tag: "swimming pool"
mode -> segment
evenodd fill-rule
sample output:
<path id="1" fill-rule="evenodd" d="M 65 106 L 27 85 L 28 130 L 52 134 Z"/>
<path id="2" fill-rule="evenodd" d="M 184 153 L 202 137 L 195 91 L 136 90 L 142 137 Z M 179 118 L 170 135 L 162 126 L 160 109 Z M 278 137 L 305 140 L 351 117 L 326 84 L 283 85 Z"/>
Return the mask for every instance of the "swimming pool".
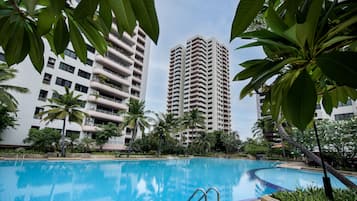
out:
<path id="1" fill-rule="evenodd" d="M 276 186 L 264 183 L 257 177 L 268 168 L 274 167 L 277 163 L 265 161 L 195 158 L 191 159 L 150 160 L 130 161 L 25 161 L 21 162 L 11 161 L 0 161 L 0 201 L 105 201 L 186 201 L 197 187 L 207 188 L 213 186 L 217 187 L 221 194 L 221 201 L 230 201 L 247 200 L 277 191 Z M 214 197 L 214 193 L 209 193 L 209 197 Z M 270 170 L 277 170 L 280 168 L 274 168 Z M 269 175 L 267 172 L 262 174 Z"/>

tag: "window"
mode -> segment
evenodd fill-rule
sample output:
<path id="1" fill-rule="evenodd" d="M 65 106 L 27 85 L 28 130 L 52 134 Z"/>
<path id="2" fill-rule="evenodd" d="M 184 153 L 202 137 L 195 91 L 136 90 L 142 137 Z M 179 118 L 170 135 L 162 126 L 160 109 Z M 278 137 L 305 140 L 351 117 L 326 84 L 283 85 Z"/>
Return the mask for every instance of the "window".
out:
<path id="1" fill-rule="evenodd" d="M 74 73 L 75 67 L 72 66 L 64 63 L 62 62 L 61 61 L 59 68 L 59 69 L 72 73 Z"/>
<path id="2" fill-rule="evenodd" d="M 45 101 L 46 101 L 48 93 L 48 91 L 44 90 L 40 90 L 39 97 L 38 95 L 38 100 Z"/>
<path id="3" fill-rule="evenodd" d="M 348 106 L 352 105 L 352 100 L 350 99 L 348 99 L 346 103 L 339 102 L 338 105 L 340 107 L 344 106 Z"/>
<path id="4" fill-rule="evenodd" d="M 0 53 L 0 61 L 4 61 L 5 63 L 5 57 L 3 53 Z"/>
<path id="5" fill-rule="evenodd" d="M 78 101 L 80 105 L 80 107 L 85 108 L 86 101 L 82 100 L 78 100 Z"/>
<path id="6" fill-rule="evenodd" d="M 57 77 L 56 82 L 56 84 L 62 86 L 70 88 L 71 86 L 71 84 L 72 82 L 59 77 Z"/>
<path id="7" fill-rule="evenodd" d="M 39 113 L 44 111 L 44 108 L 40 107 L 36 107 L 35 110 L 33 118 L 37 119 L 41 118 L 38 116 Z"/>
<path id="8" fill-rule="evenodd" d="M 74 59 L 77 59 L 77 57 L 74 51 L 73 51 L 69 49 L 65 49 L 64 52 L 65 55 L 70 57 Z"/>
<path id="9" fill-rule="evenodd" d="M 86 43 L 87 47 L 87 50 L 90 52 L 95 53 L 95 48 L 94 48 L 91 46 L 87 44 Z"/>
<path id="10" fill-rule="evenodd" d="M 48 59 L 47 66 L 51 68 L 55 68 L 54 67 L 56 60 L 55 58 L 49 57 Z"/>
<path id="11" fill-rule="evenodd" d="M 87 65 L 92 66 L 93 64 L 93 60 L 87 58 L 86 63 Z"/>
<path id="12" fill-rule="evenodd" d="M 43 83 L 46 84 L 50 84 L 52 76 L 51 74 L 47 73 L 44 74 Z"/>
<path id="13" fill-rule="evenodd" d="M 75 86 L 75 90 L 78 91 L 85 93 L 87 93 L 88 89 L 88 87 L 81 85 L 76 83 Z"/>
<path id="14" fill-rule="evenodd" d="M 352 113 L 346 113 L 342 114 L 336 114 L 335 116 L 335 120 L 348 120 L 352 118 L 353 116 L 354 118 L 354 114 Z"/>
<path id="15" fill-rule="evenodd" d="M 91 74 L 87 72 L 80 69 L 79 68 L 78 75 L 78 76 L 82 77 L 86 79 L 90 79 Z"/>

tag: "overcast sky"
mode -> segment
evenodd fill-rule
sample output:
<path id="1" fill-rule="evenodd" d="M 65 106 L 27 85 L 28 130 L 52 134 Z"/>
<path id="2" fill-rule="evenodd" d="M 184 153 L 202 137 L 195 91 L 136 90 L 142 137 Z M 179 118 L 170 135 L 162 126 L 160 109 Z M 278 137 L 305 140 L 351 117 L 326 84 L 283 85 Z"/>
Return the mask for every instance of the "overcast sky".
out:
<path id="1" fill-rule="evenodd" d="M 230 81 L 241 68 L 238 64 L 246 60 L 256 58 L 263 58 L 264 56 L 261 50 L 257 48 L 251 48 L 239 50 L 235 50 L 235 48 L 247 42 L 242 40 L 236 39 L 231 43 L 229 41 L 231 24 L 237 5 L 238 0 L 155 0 L 160 28 L 160 34 L 158 44 L 156 45 L 152 43 L 151 47 L 149 68 L 148 83 L 146 95 L 146 109 L 152 110 L 156 112 L 166 112 L 166 106 L 169 56 L 169 50 L 177 44 L 185 44 L 186 40 L 197 34 L 201 35 L 206 38 L 214 37 L 229 48 L 230 58 Z M 257 118 L 255 97 L 247 97 L 239 101 L 239 94 L 241 89 L 247 82 L 231 82 L 232 130 L 239 132 L 240 136 L 244 139 L 252 136 L 251 129 Z"/>

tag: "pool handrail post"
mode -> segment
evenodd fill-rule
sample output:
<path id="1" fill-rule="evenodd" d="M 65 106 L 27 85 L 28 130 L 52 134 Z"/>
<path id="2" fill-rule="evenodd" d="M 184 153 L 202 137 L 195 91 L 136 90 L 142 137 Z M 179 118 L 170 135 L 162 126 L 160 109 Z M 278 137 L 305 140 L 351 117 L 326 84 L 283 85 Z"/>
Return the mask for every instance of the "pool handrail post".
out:
<path id="1" fill-rule="evenodd" d="M 191 201 L 194 196 L 199 192 L 202 192 L 203 194 L 204 199 L 205 197 L 205 201 L 207 201 L 207 196 L 206 191 L 202 188 L 197 188 L 194 192 L 190 197 L 188 200 L 189 201 Z M 202 196 L 200 199 L 201 201 Z"/>
<path id="2" fill-rule="evenodd" d="M 316 139 L 319 151 L 320 158 L 321 160 L 322 167 L 324 175 L 323 178 L 324 189 L 326 197 L 330 200 L 334 200 L 332 190 L 331 181 L 330 183 L 330 178 L 328 177 L 324 161 L 321 148 L 320 141 L 318 135 L 316 123 L 314 120 L 313 123 L 315 134 Z"/>

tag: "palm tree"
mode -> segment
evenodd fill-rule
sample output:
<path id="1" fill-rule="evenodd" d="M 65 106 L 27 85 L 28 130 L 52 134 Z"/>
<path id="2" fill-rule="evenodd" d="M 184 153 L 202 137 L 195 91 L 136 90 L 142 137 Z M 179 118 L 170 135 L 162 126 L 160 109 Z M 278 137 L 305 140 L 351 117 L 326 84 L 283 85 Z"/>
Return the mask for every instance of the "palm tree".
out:
<path id="1" fill-rule="evenodd" d="M 57 120 L 63 120 L 63 123 L 61 139 L 61 156 L 64 157 L 65 155 L 65 135 L 66 121 L 73 122 L 77 123 L 77 124 L 81 125 L 86 114 L 80 110 L 80 102 L 79 97 L 82 95 L 77 95 L 75 96 L 73 91 L 70 91 L 66 86 L 65 90 L 65 94 L 61 94 L 54 89 L 54 94 L 56 94 L 55 98 L 48 99 L 51 105 L 46 105 L 43 107 L 49 107 L 49 109 L 45 111 L 39 113 L 39 115 L 42 119 L 48 123 Z"/>
<path id="2" fill-rule="evenodd" d="M 150 124 L 149 125 L 149 120 L 150 118 L 145 115 L 151 111 L 145 111 L 145 102 L 134 99 L 130 99 L 129 103 L 127 103 L 128 109 L 129 107 L 128 112 L 124 113 L 124 118 L 122 123 L 118 129 L 122 130 L 126 127 L 130 129 L 132 133 L 132 135 L 129 146 L 129 150 L 130 152 L 132 148 L 132 144 L 136 137 L 138 131 L 144 132 L 145 128 L 148 128 Z"/>
<path id="3" fill-rule="evenodd" d="M 196 108 L 189 112 L 185 113 L 182 121 L 184 127 L 187 128 L 191 129 L 192 136 L 192 140 L 193 142 L 194 134 L 194 130 L 199 127 L 202 128 L 206 127 L 205 126 L 205 118 L 200 111 Z"/>
<path id="4" fill-rule="evenodd" d="M 174 117 L 174 115 L 170 113 L 166 114 L 161 113 L 159 114 L 155 114 L 156 118 L 155 120 L 153 132 L 154 134 L 158 134 L 159 140 L 158 153 L 159 157 L 161 153 L 161 148 L 162 140 L 167 136 L 175 132 L 179 129 L 179 123 L 178 119 Z"/>
<path id="5" fill-rule="evenodd" d="M 15 112 L 16 111 L 18 102 L 17 101 L 8 91 L 15 91 L 20 93 L 24 93 L 28 92 L 28 89 L 21 87 L 11 85 L 3 84 L 3 82 L 5 82 L 9 80 L 14 78 L 17 71 L 16 69 L 9 67 L 5 64 L 0 64 L 0 105 L 1 105 L 7 108 L 7 110 L 11 112 Z"/>

